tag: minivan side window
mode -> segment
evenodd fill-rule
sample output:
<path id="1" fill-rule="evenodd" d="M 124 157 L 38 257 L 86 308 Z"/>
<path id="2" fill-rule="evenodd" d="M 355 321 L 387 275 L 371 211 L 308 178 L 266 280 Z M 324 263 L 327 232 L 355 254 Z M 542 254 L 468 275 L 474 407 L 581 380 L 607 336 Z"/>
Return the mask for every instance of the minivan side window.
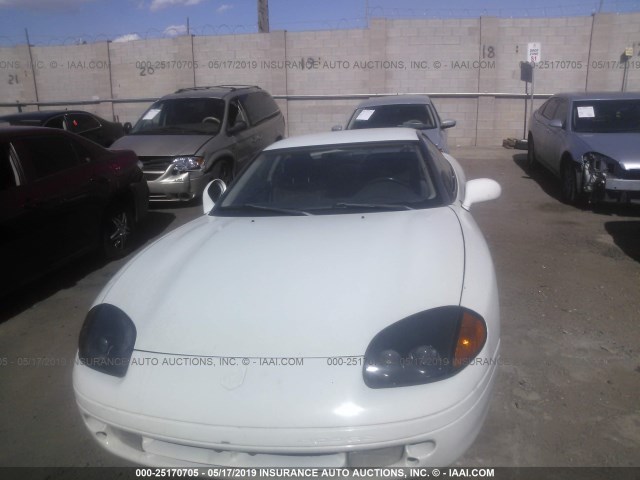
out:
<path id="1" fill-rule="evenodd" d="M 251 124 L 257 124 L 278 113 L 278 106 L 270 95 L 263 91 L 256 92 L 247 94 L 240 97 L 240 102 L 245 109 L 250 120 Z"/>
<path id="2" fill-rule="evenodd" d="M 228 128 L 235 126 L 239 122 L 244 121 L 247 125 L 249 124 L 248 120 L 245 116 L 245 114 L 237 99 L 229 102 L 228 119 Z"/>

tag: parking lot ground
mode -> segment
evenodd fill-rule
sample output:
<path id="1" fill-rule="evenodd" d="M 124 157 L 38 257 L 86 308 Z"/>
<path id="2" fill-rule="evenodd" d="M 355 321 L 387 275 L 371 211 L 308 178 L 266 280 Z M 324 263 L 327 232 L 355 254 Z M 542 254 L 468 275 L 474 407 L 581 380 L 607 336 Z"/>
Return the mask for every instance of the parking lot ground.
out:
<path id="1" fill-rule="evenodd" d="M 499 278 L 502 323 L 502 353 L 495 393 L 486 422 L 476 442 L 455 465 L 476 466 L 640 466 L 640 276 L 640 207 L 607 206 L 584 210 L 561 204 L 555 180 L 539 168 L 531 176 L 524 166 L 527 153 L 514 150 L 470 147 L 453 149 L 469 178 L 490 177 L 501 183 L 504 192 L 499 200 L 471 207 L 489 243 Z M 82 423 L 72 394 L 71 375 L 78 334 L 86 313 L 97 293 L 128 259 L 106 264 L 88 258 L 27 287 L 22 292 L 0 302 L 0 384 L 0 466 L 123 466 L 128 464 L 102 450 L 92 439 Z M 153 208 L 141 236 L 140 246 L 202 213 L 199 204 L 183 206 L 168 205 Z"/>

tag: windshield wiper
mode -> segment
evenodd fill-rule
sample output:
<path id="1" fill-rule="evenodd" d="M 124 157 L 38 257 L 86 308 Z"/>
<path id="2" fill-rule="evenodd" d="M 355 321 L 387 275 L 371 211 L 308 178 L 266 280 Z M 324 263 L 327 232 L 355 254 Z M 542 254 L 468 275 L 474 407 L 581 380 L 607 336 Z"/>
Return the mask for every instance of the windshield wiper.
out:
<path id="1" fill-rule="evenodd" d="M 413 210 L 413 208 L 405 204 L 379 204 L 357 203 L 337 203 L 332 207 L 337 208 L 369 208 L 376 209 L 374 208 L 394 210 L 400 209 L 407 210 Z"/>
<path id="2" fill-rule="evenodd" d="M 254 204 L 247 203 L 241 205 L 241 207 L 254 208 L 254 209 L 284 213 L 290 215 L 300 215 L 311 216 L 312 214 L 308 212 L 300 210 L 283 208 L 270 206 Z"/>

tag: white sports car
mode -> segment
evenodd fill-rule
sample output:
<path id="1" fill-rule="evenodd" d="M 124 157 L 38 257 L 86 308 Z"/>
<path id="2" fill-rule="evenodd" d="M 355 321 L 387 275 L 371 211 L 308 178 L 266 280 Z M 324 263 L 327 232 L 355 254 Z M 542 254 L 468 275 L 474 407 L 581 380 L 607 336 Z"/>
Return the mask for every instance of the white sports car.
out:
<path id="1" fill-rule="evenodd" d="M 140 464 L 159 466 L 337 467 L 446 465 L 457 459 L 473 442 L 484 421 L 496 375 L 500 342 L 499 307 L 494 267 L 485 241 L 469 211 L 470 204 L 499 197 L 500 186 L 491 179 L 466 180 L 460 165 L 450 156 L 442 153 L 418 130 L 398 128 L 335 132 L 291 138 L 273 144 L 252 161 L 228 190 L 216 179 L 204 192 L 205 215 L 166 235 L 142 251 L 115 276 L 97 298 L 82 327 L 73 384 L 81 414 L 92 436 L 110 452 Z"/>

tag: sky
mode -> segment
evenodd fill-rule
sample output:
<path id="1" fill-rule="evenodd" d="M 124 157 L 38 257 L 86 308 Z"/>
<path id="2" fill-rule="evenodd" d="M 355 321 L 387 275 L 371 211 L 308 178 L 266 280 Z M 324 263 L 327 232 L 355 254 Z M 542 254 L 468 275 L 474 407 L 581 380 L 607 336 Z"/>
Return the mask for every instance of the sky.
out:
<path id="1" fill-rule="evenodd" d="M 257 0 L 0 0 L 0 45 L 26 44 L 26 28 L 31 45 L 54 45 L 111 40 L 122 41 L 183 35 L 187 32 L 187 21 L 190 33 L 198 35 L 257 33 Z M 320 30 L 342 28 L 366 28 L 367 17 L 406 18 L 465 18 L 489 15 L 504 17 L 542 17 L 588 15 L 598 11 L 624 13 L 640 10 L 640 0 L 319 0 L 269 0 L 269 17 L 271 30 Z"/>

